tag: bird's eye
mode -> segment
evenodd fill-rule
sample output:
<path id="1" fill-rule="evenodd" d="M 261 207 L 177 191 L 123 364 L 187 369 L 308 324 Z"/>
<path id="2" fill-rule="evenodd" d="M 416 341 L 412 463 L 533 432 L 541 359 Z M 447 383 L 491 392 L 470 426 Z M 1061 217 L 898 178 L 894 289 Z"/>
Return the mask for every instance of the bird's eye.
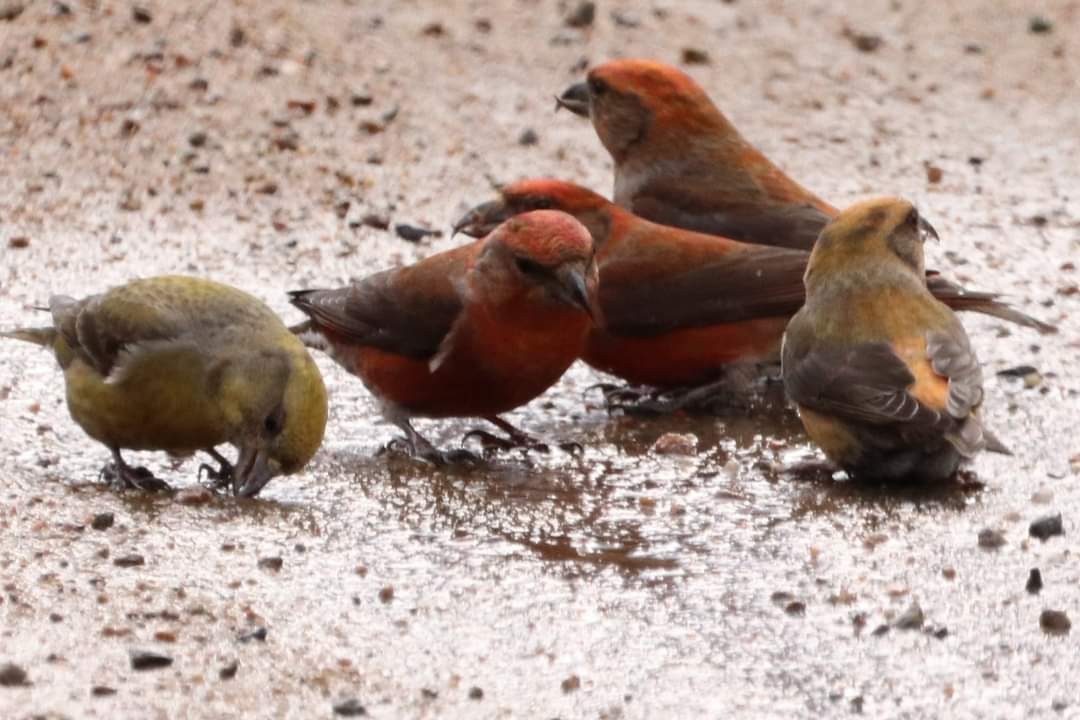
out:
<path id="1" fill-rule="evenodd" d="M 530 259 L 520 257 L 516 259 L 515 263 L 519 271 L 524 275 L 534 277 L 542 275 L 545 273 L 544 267 L 540 264 Z"/>
<path id="2" fill-rule="evenodd" d="M 541 196 L 533 199 L 531 203 L 533 209 L 550 209 L 553 205 L 551 198 Z"/>
<path id="3" fill-rule="evenodd" d="M 275 436 L 282 431 L 284 424 L 284 408 L 278 407 L 264 419 L 264 429 L 268 435 Z"/>
<path id="4" fill-rule="evenodd" d="M 608 87 L 606 83 L 598 78 L 594 77 L 590 77 L 587 82 L 590 93 L 593 96 L 601 96 L 607 91 Z"/>

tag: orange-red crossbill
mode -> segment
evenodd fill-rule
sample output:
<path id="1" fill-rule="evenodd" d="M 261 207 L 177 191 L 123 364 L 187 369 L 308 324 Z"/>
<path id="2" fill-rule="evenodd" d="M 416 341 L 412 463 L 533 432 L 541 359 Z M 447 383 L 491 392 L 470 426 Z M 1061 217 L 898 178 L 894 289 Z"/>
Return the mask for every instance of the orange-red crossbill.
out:
<path id="1" fill-rule="evenodd" d="M 325 340 L 330 355 L 348 371 L 358 376 L 381 403 L 385 417 L 404 431 L 411 454 L 439 463 L 446 459 L 412 428 L 410 417 L 481 417 L 516 435 L 497 415 L 529 402 L 556 382 L 579 356 L 592 323 L 590 316 L 596 280 L 592 241 L 587 230 L 566 213 L 541 210 L 508 220 L 483 239 L 427 258 L 411 266 L 377 273 L 347 287 L 333 290 L 306 290 L 293 293 L 293 303 L 311 319 L 295 330 L 315 347 Z"/>
<path id="2" fill-rule="evenodd" d="M 164 276 L 138 280 L 80 300 L 56 295 L 49 300 L 53 327 L 9 331 L 1 335 L 37 343 L 52 350 L 64 372 L 68 407 L 73 418 L 91 437 L 109 447 L 114 463 L 103 472 L 119 485 L 149 489 L 168 487 L 144 468 L 129 467 L 121 457 L 120 450 L 163 450 L 179 456 L 204 450 L 222 465 L 210 473 L 222 485 L 230 484 L 236 496 L 255 496 L 275 475 L 295 473 L 305 466 L 321 444 L 327 418 L 327 395 L 319 370 L 303 346 L 263 302 L 232 287 L 192 277 Z M 214 447 L 228 442 L 240 450 L 233 466 Z"/>
<path id="3" fill-rule="evenodd" d="M 599 325 L 591 333 L 582 357 L 589 365 L 634 383 L 663 387 L 693 385 L 717 379 L 730 365 L 777 360 L 784 327 L 804 301 L 803 275 L 810 255 L 804 251 L 751 244 L 656 224 L 637 217 L 595 193 L 571 183 L 548 179 L 531 179 L 503 186 L 497 199 L 476 206 L 457 222 L 454 229 L 479 237 L 509 217 L 540 208 L 552 208 L 571 214 L 586 226 L 594 238 L 599 276 Z M 959 307 L 1036 322 L 994 299 L 992 295 L 967 291 L 936 278 L 929 279 L 934 293 Z"/>
<path id="4" fill-rule="evenodd" d="M 910 479 L 940 480 L 953 476 L 962 460 L 983 449 L 1008 452 L 983 425 L 977 413 L 983 398 L 982 371 L 964 329 L 952 311 L 926 291 L 923 241 L 936 233 L 906 200 L 883 198 L 860 203 L 844 211 L 824 229 L 812 253 L 805 277 L 807 300 L 786 329 L 782 354 L 782 373 L 787 393 L 797 406 L 807 434 L 830 458 L 853 476 L 895 481 Z"/>
<path id="5" fill-rule="evenodd" d="M 614 202 L 639 216 L 655 222 L 753 243 L 810 250 L 821 228 L 836 214 L 836 209 L 792 180 L 742 136 L 695 81 L 677 68 L 655 61 L 621 58 L 590 69 L 585 82 L 572 85 L 558 98 L 560 106 L 591 119 L 596 132 L 615 162 Z"/>

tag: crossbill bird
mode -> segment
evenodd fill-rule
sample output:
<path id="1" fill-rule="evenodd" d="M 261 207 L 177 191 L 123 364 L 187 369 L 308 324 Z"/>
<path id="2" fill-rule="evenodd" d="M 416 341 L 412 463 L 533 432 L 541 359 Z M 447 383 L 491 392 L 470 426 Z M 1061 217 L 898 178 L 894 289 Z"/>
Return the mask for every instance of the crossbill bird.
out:
<path id="1" fill-rule="evenodd" d="M 3 332 L 3 336 L 32 342 L 52 350 L 64 374 L 68 407 L 72 417 L 89 436 L 109 447 L 113 462 L 102 472 L 117 486 L 164 490 L 169 487 L 144 468 L 127 465 L 120 450 L 162 450 L 175 455 L 188 455 L 202 449 L 221 465 L 217 470 L 203 464 L 219 487 L 230 486 L 236 496 L 255 496 L 273 477 L 302 470 L 320 446 L 327 419 L 327 395 L 320 372 L 302 344 L 264 303 L 238 289 L 201 279 L 174 275 L 137 280 L 79 300 L 57 294 L 48 301 L 53 326 Z M 215 448 L 227 443 L 239 448 L 237 463 L 231 464 Z"/>
<path id="2" fill-rule="evenodd" d="M 787 393 L 796 405 L 808 435 L 826 455 L 853 476 L 892 481 L 909 479 L 940 480 L 953 476 L 961 461 L 984 449 L 1009 452 L 983 425 L 977 414 L 983 398 L 982 371 L 964 329 L 952 311 L 926 291 L 923 242 L 937 235 L 909 202 L 891 197 L 861 202 L 843 212 L 825 228 L 813 251 L 805 275 L 807 300 L 786 329 L 782 353 L 782 374 Z"/>
<path id="3" fill-rule="evenodd" d="M 410 417 L 482 417 L 508 432 L 516 443 L 529 444 L 531 439 L 496 416 L 531 401 L 556 382 L 580 355 L 589 329 L 597 279 L 589 231 L 567 214 L 548 210 L 524 214 L 500 225 L 486 238 L 431 256 L 411 266 L 380 272 L 341 289 L 292 292 L 292 303 L 307 315 L 310 321 L 294 329 L 313 347 L 326 346 L 332 358 L 363 381 L 381 403 L 384 416 L 404 431 L 409 453 L 437 464 L 458 458 L 440 453 L 411 426 Z"/>
<path id="4" fill-rule="evenodd" d="M 572 85 L 557 98 L 559 106 L 588 118 L 615 163 L 614 202 L 639 216 L 659 223 L 747 242 L 810 250 L 823 226 L 837 213 L 835 208 L 791 179 L 743 137 L 694 80 L 676 68 L 653 60 L 619 59 L 591 69 L 585 82 Z"/>
<path id="5" fill-rule="evenodd" d="M 678 69 L 654 60 L 627 59 L 611 61 L 589 71 L 586 82 L 573 85 L 558 98 L 559 106 L 590 118 L 600 139 L 615 161 L 615 202 L 640 217 L 662 224 L 746 242 L 810 251 L 820 231 L 837 213 L 837 209 L 793 181 L 743 138 L 697 83 Z M 933 294 L 954 309 L 982 312 L 1050 334 L 1057 329 L 995 300 L 996 295 L 969 292 L 931 271 L 927 280 Z"/>
<path id="6" fill-rule="evenodd" d="M 634 215 L 597 194 L 575 184 L 551 179 L 533 179 L 502 186 L 498 199 L 475 206 L 455 224 L 455 230 L 479 237 L 511 216 L 541 208 L 553 208 L 573 215 L 591 232 L 595 244 L 599 278 L 597 325 L 591 332 L 582 357 L 591 366 L 634 383 L 667 388 L 712 382 L 733 365 L 776 361 L 786 323 L 804 303 L 803 277 L 810 255 L 805 251 L 751 244 L 652 223 Z M 969 292 L 935 277 L 930 279 L 934 294 L 960 309 L 973 309 L 997 315 L 1012 313 L 1032 323 L 1038 322 L 996 301 L 991 294 Z"/>

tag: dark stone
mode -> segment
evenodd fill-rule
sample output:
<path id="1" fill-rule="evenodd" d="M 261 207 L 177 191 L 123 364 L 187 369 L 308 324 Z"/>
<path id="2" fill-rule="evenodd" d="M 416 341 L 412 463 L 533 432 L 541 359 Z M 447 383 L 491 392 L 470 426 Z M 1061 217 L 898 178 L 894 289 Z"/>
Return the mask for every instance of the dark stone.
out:
<path id="1" fill-rule="evenodd" d="M 274 572 L 280 571 L 283 566 L 283 558 L 279 556 L 270 557 L 260 558 L 257 563 L 259 568 Z"/>
<path id="2" fill-rule="evenodd" d="M 980 531 L 978 535 L 978 545 L 983 548 L 992 549 L 998 548 L 1006 544 L 1004 534 L 998 530 L 987 528 Z"/>
<path id="3" fill-rule="evenodd" d="M 894 624 L 898 629 L 917 629 L 923 626 L 925 617 L 921 608 L 917 602 L 912 602 L 908 609 L 897 618 Z"/>
<path id="4" fill-rule="evenodd" d="M 564 22 L 568 27 L 577 28 L 583 28 L 591 26 L 595 20 L 596 10 L 595 2 L 588 0 L 584 0 L 578 4 L 572 12 L 566 17 Z"/>
<path id="5" fill-rule="evenodd" d="M 235 677 L 238 671 L 239 663 L 235 661 L 233 661 L 219 670 L 219 679 L 224 680 L 229 680 Z"/>
<path id="6" fill-rule="evenodd" d="M 470 699 L 479 701 L 484 698 L 484 693 L 482 689 L 478 686 L 474 686 L 469 689 L 468 696 Z"/>
<path id="7" fill-rule="evenodd" d="M 90 525 L 94 530 L 103 531 L 111 528 L 114 524 L 114 514 L 109 512 L 95 514 Z"/>
<path id="8" fill-rule="evenodd" d="M 1043 582 L 1039 568 L 1034 568 L 1030 570 L 1025 587 L 1028 593 L 1035 594 L 1039 593 L 1043 587 Z"/>
<path id="9" fill-rule="evenodd" d="M 13 663 L 0 664 L 0 686 L 7 687 L 21 686 L 29 684 L 28 676 L 25 670 L 20 666 Z"/>
<path id="10" fill-rule="evenodd" d="M 354 697 L 333 705 L 333 712 L 338 715 L 349 717 L 367 716 L 366 708 Z"/>
<path id="11" fill-rule="evenodd" d="M 148 9 L 138 6 L 134 6 L 132 9 L 132 16 L 135 21 L 141 24 L 147 24 L 151 23 L 153 19 L 152 15 Z"/>
<path id="12" fill-rule="evenodd" d="M 113 560 L 113 564 L 119 567 L 133 567 L 146 565 L 143 556 L 136 554 L 130 554 L 118 557 Z"/>
<path id="13" fill-rule="evenodd" d="M 410 242 L 417 243 L 428 237 L 441 235 L 441 232 L 402 223 L 394 225 L 395 233 L 402 239 Z"/>
<path id="14" fill-rule="evenodd" d="M 1071 627 L 1071 622 L 1066 613 L 1062 611 L 1046 609 L 1042 611 L 1039 622 L 1043 631 L 1049 634 L 1058 635 L 1069 634 Z"/>
<path id="15" fill-rule="evenodd" d="M 158 669 L 164 668 L 172 665 L 173 661 L 172 657 L 150 651 L 132 651 L 130 654 L 130 660 L 132 669 L 139 671 Z"/>
<path id="16" fill-rule="evenodd" d="M 1044 541 L 1055 535 L 1064 535 L 1062 519 L 1062 515 L 1059 513 L 1055 515 L 1044 516 L 1033 521 L 1029 527 L 1029 534 L 1032 536 Z"/>
<path id="17" fill-rule="evenodd" d="M 239 642 L 243 643 L 247 643 L 252 641 L 265 642 L 268 632 L 267 628 L 263 626 L 260 626 L 252 630 L 242 634 L 238 638 Z"/>

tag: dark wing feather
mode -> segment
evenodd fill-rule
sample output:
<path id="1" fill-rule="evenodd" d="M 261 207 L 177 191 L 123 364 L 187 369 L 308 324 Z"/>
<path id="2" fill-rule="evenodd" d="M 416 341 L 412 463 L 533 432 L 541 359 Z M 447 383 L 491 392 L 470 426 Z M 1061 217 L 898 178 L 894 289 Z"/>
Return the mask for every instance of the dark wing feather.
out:
<path id="1" fill-rule="evenodd" d="M 603 264 L 599 292 L 606 330 L 623 335 L 655 335 L 680 329 L 730 323 L 763 318 L 789 317 L 801 307 L 805 298 L 803 279 L 808 256 L 805 252 L 754 245 L 744 250 L 735 250 L 705 262 L 688 256 L 680 269 L 669 267 L 663 275 L 654 275 L 643 281 L 634 261 L 614 259 Z"/>
<path id="2" fill-rule="evenodd" d="M 686 193 L 677 193 L 657 187 L 648 189 L 648 194 L 638 194 L 632 199 L 630 208 L 634 214 L 657 223 L 713 235 L 718 235 L 744 242 L 810 251 L 823 228 L 830 220 L 829 216 L 811 205 L 781 204 L 725 204 L 719 209 L 714 202 L 695 203 Z"/>
<path id="3" fill-rule="evenodd" d="M 463 263 L 437 262 L 377 273 L 347 287 L 334 290 L 308 290 L 291 293 L 293 304 L 306 314 L 318 329 L 329 330 L 344 342 L 371 347 L 417 359 L 426 359 L 434 356 L 462 310 L 463 304 L 457 285 L 463 276 Z"/>

